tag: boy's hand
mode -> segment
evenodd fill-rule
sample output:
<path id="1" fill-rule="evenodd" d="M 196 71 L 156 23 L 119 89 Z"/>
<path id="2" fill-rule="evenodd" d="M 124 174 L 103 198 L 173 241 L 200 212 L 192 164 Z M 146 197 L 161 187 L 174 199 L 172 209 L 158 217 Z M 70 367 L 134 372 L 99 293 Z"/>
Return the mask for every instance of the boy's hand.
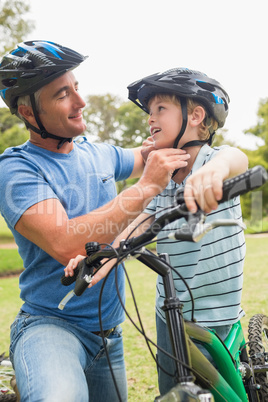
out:
<path id="1" fill-rule="evenodd" d="M 89 285 L 88 288 L 90 288 L 97 283 L 107 275 L 109 271 L 113 268 L 115 263 L 116 263 L 116 259 L 115 259 L 108 262 L 93 276 L 92 281 Z M 67 265 L 64 270 L 65 274 L 65 278 L 66 277 L 70 276 L 71 278 L 74 274 L 74 271 L 77 267 L 80 261 L 87 257 L 86 256 L 78 255 L 75 258 L 71 259 Z"/>
<path id="2" fill-rule="evenodd" d="M 155 145 L 154 147 L 154 142 L 152 137 L 148 137 L 147 139 L 143 141 L 142 145 L 141 154 L 145 163 L 146 163 L 148 156 L 151 151 L 156 150 Z"/>
<path id="3" fill-rule="evenodd" d="M 222 198 L 222 187 L 224 179 L 227 177 L 226 170 L 223 166 L 218 166 L 214 168 L 213 164 L 208 163 L 201 168 L 187 179 L 184 192 L 184 196 L 187 207 L 191 212 L 195 213 L 197 210 L 197 204 L 206 213 L 210 212 L 217 209 L 218 205 L 218 201 Z"/>

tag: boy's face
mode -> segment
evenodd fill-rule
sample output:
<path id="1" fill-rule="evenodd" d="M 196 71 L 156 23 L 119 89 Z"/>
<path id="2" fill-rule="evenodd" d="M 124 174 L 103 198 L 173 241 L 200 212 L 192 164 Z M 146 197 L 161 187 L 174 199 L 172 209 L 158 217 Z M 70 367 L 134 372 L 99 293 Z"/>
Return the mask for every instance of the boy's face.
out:
<path id="1" fill-rule="evenodd" d="M 174 142 L 180 131 L 182 124 L 182 118 L 181 107 L 170 100 L 166 99 L 162 99 L 156 96 L 150 102 L 149 106 L 150 116 L 148 121 L 150 128 L 151 135 L 154 141 L 154 146 L 158 149 L 165 148 L 169 148 L 173 147 Z"/>

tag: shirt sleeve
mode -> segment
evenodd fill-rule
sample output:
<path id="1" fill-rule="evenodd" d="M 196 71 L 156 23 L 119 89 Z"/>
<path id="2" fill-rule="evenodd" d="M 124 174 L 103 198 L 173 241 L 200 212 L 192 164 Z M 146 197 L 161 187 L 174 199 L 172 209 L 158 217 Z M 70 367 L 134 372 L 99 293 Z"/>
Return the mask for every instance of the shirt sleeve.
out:
<path id="1" fill-rule="evenodd" d="M 124 149 L 120 147 L 115 146 L 111 146 L 110 148 L 112 153 L 113 153 L 112 157 L 114 161 L 115 167 L 115 181 L 118 181 L 127 179 L 131 174 L 133 170 L 134 166 L 134 152 L 130 149 Z"/>
<path id="2" fill-rule="evenodd" d="M 41 171 L 31 162 L 23 158 L 16 158 L 10 157 L 1 161 L 0 172 L 0 192 L 1 196 L 0 201 L 0 211 L 10 226 L 14 228 L 17 222 L 27 209 L 36 204 L 46 199 L 53 198 L 59 199 L 45 179 Z"/>

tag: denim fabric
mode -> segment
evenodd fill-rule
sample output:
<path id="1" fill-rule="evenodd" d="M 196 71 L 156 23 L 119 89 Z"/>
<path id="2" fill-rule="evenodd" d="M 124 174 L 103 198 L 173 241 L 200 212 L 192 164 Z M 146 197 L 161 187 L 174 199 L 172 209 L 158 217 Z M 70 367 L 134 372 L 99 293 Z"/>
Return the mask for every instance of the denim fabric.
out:
<path id="1" fill-rule="evenodd" d="M 167 374 L 162 370 L 158 367 L 158 381 L 160 393 L 161 395 L 165 395 L 170 389 L 176 385 L 175 378 L 174 380 L 175 366 L 174 361 L 171 359 L 164 353 L 158 350 L 157 355 L 157 360 L 161 367 L 163 367 L 168 373 L 173 374 L 173 376 Z M 157 315 L 156 316 L 157 340 L 157 345 L 159 346 L 171 354 L 173 353 L 170 341 L 168 328 L 165 322 Z M 231 329 L 231 325 L 226 325 L 213 328 L 220 338 L 224 341 L 229 333 Z M 197 343 L 194 343 L 206 357 L 209 361 L 213 362 L 211 357 L 207 350 L 201 345 Z"/>
<path id="2" fill-rule="evenodd" d="M 21 402 L 34 402 L 38 401 L 51 402 L 82 402 L 87 401 L 94 402 L 119 401 L 107 361 L 102 338 L 64 320 L 52 317 L 40 316 L 33 316 L 20 311 L 11 327 L 11 336 L 10 357 L 15 370 L 17 383 L 21 398 Z M 127 401 L 127 385 L 124 359 L 122 330 L 119 325 L 105 340 L 116 381 L 122 401 Z"/>

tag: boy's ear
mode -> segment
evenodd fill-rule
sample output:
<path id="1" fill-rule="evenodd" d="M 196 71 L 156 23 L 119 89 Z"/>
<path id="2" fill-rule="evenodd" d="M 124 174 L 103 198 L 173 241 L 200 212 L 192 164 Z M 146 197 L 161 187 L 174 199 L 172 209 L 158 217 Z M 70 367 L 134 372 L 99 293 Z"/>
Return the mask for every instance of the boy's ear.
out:
<path id="1" fill-rule="evenodd" d="M 194 126 L 198 126 L 204 119 L 206 115 L 206 113 L 203 107 L 201 106 L 196 106 L 193 111 L 189 117 L 191 122 L 193 125 Z"/>

